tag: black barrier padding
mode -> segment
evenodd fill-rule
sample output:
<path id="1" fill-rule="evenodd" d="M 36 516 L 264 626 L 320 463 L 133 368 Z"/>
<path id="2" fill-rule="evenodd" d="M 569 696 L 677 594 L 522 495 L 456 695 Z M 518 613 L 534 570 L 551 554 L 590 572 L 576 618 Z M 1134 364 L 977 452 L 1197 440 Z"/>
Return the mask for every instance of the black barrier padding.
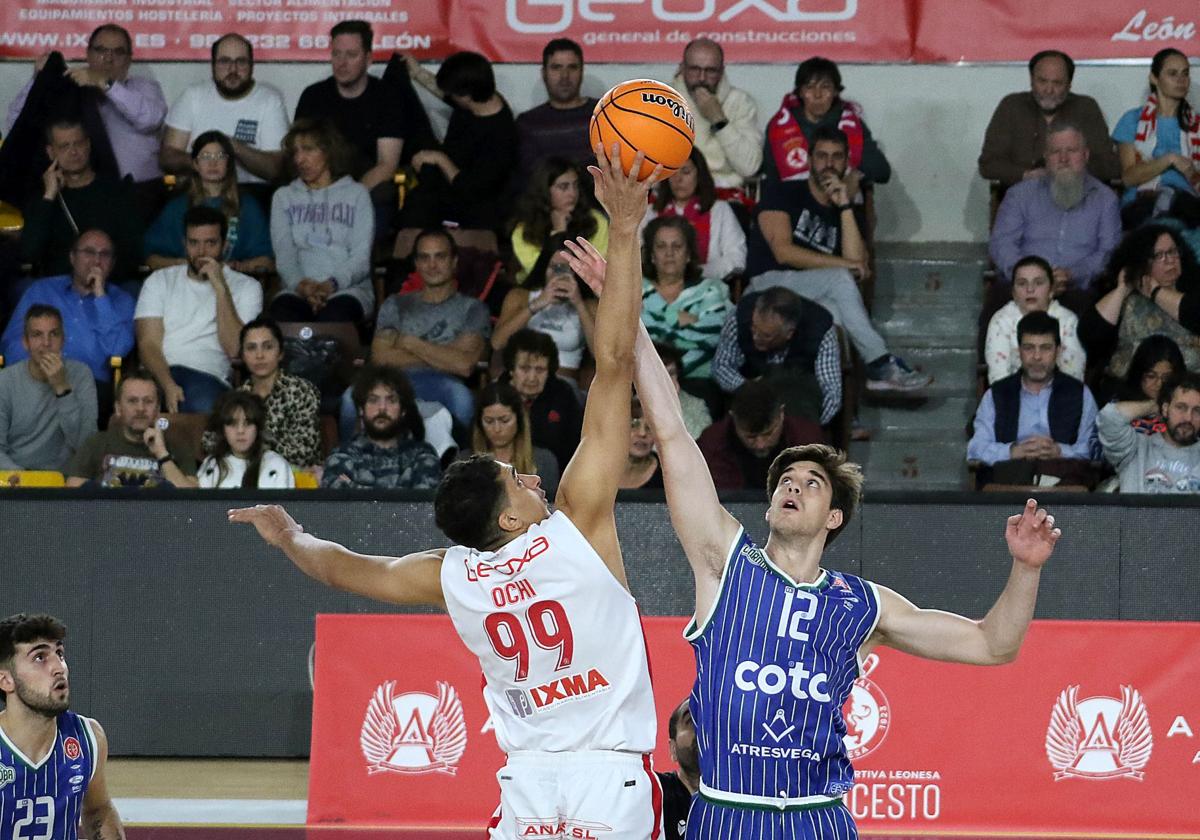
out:
<path id="1" fill-rule="evenodd" d="M 405 610 L 331 590 L 305 576 L 247 527 L 227 524 L 226 509 L 253 501 L 282 500 L 307 530 L 366 553 L 396 554 L 445 543 L 433 524 L 428 495 L 405 493 L 374 500 L 368 493 L 287 495 L 204 491 L 146 494 L 71 494 L 16 491 L 0 507 L 0 615 L 37 610 L 52 612 L 68 623 L 74 706 L 104 722 L 116 755 L 291 756 L 307 754 L 311 708 L 307 661 L 317 612 L 401 612 Z M 1200 559 L 1193 525 L 1200 508 L 1193 500 L 1140 500 L 1065 496 L 1048 499 L 1067 535 L 1043 577 L 1038 617 L 1200 620 Z M 933 497 L 871 498 L 825 555 L 825 565 L 869 577 L 924 605 L 982 617 L 1002 587 L 1010 566 L 1003 536 L 1004 518 L 1021 507 L 1022 498 L 944 494 Z M 617 519 L 631 586 L 646 615 L 690 615 L 694 607 L 692 576 L 662 502 L 644 494 L 618 502 Z M 727 507 L 762 545 L 766 537 L 762 494 L 726 498 Z"/>

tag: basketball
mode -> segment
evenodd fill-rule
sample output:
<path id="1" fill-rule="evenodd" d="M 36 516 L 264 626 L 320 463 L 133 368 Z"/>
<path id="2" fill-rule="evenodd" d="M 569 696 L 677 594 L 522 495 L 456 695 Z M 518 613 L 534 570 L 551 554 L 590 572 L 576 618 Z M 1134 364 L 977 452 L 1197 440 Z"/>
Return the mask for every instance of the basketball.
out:
<path id="1" fill-rule="evenodd" d="M 620 144 L 621 170 L 628 172 L 638 151 L 644 152 L 645 158 L 637 180 L 647 179 L 657 163 L 663 165 L 662 178 L 670 176 L 689 158 L 694 138 L 694 120 L 684 98 L 670 86 L 654 80 L 641 79 L 623 82 L 610 89 L 597 103 L 589 126 L 589 137 L 592 147 L 600 143 L 607 154 L 614 142 Z"/>

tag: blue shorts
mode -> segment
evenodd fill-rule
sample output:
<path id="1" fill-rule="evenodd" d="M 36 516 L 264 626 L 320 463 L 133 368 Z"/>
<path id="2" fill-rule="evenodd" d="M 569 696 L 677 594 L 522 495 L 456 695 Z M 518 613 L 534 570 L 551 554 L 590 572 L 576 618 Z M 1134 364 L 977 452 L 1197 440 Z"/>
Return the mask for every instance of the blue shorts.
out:
<path id="1" fill-rule="evenodd" d="M 735 807 L 717 804 L 696 795 L 688 815 L 686 840 L 727 840 L 734 837 L 743 840 L 857 840 L 858 836 L 854 821 L 847 808 L 840 803 L 824 807 L 790 811 Z"/>

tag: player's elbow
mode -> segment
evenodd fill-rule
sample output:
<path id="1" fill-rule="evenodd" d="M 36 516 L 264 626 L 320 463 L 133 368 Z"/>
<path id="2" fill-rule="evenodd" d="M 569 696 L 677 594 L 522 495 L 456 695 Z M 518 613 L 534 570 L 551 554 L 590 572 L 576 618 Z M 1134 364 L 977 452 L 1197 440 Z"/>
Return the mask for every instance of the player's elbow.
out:
<path id="1" fill-rule="evenodd" d="M 634 351 L 632 343 L 621 340 L 620 341 L 598 342 L 593 355 L 594 355 L 597 372 L 604 371 L 612 374 L 625 375 L 632 379 L 634 368 Z"/>

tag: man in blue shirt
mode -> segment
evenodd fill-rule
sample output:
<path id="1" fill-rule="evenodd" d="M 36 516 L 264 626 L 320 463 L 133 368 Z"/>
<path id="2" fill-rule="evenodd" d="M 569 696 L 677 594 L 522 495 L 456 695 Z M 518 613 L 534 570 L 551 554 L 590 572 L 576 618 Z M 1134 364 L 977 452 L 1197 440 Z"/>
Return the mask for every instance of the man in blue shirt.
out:
<path id="1" fill-rule="evenodd" d="M 136 300 L 110 280 L 115 262 L 114 246 L 110 237 L 99 229 L 89 229 L 79 235 L 69 255 L 72 273 L 38 280 L 24 292 L 0 341 L 7 365 L 27 359 L 29 354 L 22 341 L 24 317 L 29 308 L 37 304 L 51 305 L 61 313 L 66 337 L 63 353 L 65 357 L 88 365 L 96 382 L 101 424 L 112 412 L 112 372 L 109 361 L 112 356 L 123 357 L 132 350 L 134 343 L 133 318 Z"/>
<path id="2" fill-rule="evenodd" d="M 1086 472 L 1095 451 L 1097 406 L 1087 387 L 1082 382 L 1057 370 L 1056 363 L 1061 349 L 1058 319 L 1040 311 L 1027 314 L 1017 324 L 1021 370 L 997 382 L 984 394 L 974 419 L 974 433 L 968 446 L 967 457 L 986 466 L 977 476 L 978 482 L 1028 483 L 1036 473 L 1057 475 L 1074 483 Z"/>

